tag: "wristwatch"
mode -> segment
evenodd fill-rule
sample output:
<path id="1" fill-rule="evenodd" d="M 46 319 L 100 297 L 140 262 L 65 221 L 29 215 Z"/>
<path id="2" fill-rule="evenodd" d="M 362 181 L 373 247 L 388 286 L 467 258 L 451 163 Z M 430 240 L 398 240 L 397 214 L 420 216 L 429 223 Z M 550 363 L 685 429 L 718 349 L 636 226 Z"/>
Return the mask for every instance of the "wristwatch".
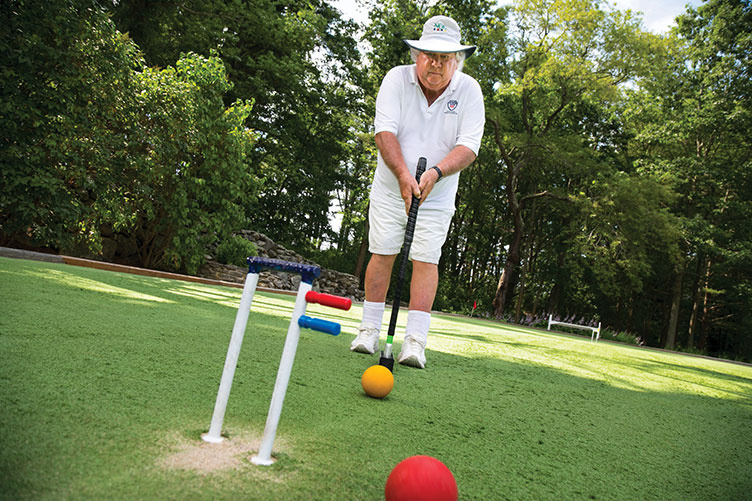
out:
<path id="1" fill-rule="evenodd" d="M 443 177 L 443 174 L 440 168 L 436 165 L 433 165 L 430 170 L 434 170 L 436 171 L 438 175 L 437 182 Z"/>

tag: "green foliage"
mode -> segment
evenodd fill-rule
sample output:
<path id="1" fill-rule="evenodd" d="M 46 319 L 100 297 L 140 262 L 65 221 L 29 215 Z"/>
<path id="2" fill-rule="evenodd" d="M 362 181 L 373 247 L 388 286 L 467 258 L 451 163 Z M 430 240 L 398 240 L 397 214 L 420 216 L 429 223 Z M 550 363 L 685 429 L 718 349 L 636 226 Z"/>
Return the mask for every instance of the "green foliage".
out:
<path id="1" fill-rule="evenodd" d="M 603 328 L 600 333 L 600 337 L 603 339 L 617 341 L 622 343 L 640 346 L 644 344 L 644 340 L 642 340 L 639 336 L 634 334 L 627 331 L 614 331 L 607 328 Z"/>
<path id="2" fill-rule="evenodd" d="M 101 15 L 74 2 L 11 1 L 3 4 L 3 22 L 0 26 L 0 50 L 4 54 L 0 82 L 3 93 L 0 117 L 0 167 L 0 233 L 2 242 L 31 246 L 48 246 L 54 248 L 70 248 L 80 239 L 87 240 L 93 214 L 92 201 L 108 182 L 102 175 L 115 167 L 123 147 L 122 122 L 127 118 L 135 69 L 142 63 L 138 50 Z"/>
<path id="3" fill-rule="evenodd" d="M 362 133 L 357 136 L 355 140 L 347 145 L 350 160 L 344 167 L 344 176 L 335 193 L 336 206 L 336 216 L 341 218 L 339 234 L 336 241 L 336 249 L 338 256 L 330 260 L 331 267 L 347 273 L 352 273 L 356 270 L 362 244 L 367 235 L 365 234 L 369 200 L 369 188 L 376 163 L 376 146 L 372 135 Z M 354 124 L 365 130 L 369 126 L 363 122 Z"/>
<path id="4" fill-rule="evenodd" d="M 427 12 L 428 2 L 424 0 L 407 2 L 398 0 L 388 0 L 383 2 L 375 2 L 369 9 L 369 18 L 370 22 L 366 29 L 364 37 L 369 43 L 373 49 L 368 53 L 369 61 L 369 91 L 367 95 L 375 101 L 377 91 L 386 73 L 394 66 L 405 64 L 411 64 L 410 54 L 404 40 L 420 38 L 422 27 L 428 16 Z"/>
<path id="5" fill-rule="evenodd" d="M 749 181 L 752 170 L 752 146 L 748 132 L 752 124 L 752 97 L 749 75 L 752 47 L 752 7 L 745 1 L 709 1 L 679 17 L 675 28 L 668 39 L 666 63 L 655 70 L 632 94 L 627 115 L 635 134 L 632 144 L 641 175 L 652 177 L 673 190 L 677 194 L 666 204 L 681 221 L 681 243 L 674 272 L 685 276 L 683 289 L 676 292 L 682 308 L 676 341 L 689 349 L 700 348 L 716 353 L 738 350 L 750 352 L 749 329 L 743 326 L 746 316 L 740 312 L 752 308 L 752 296 L 738 291 L 750 289 L 752 262 L 748 218 L 752 211 L 752 185 Z"/>
<path id="6" fill-rule="evenodd" d="M 440 277 L 440 281 L 436 297 L 434 303 L 434 310 L 470 316 L 472 314 L 477 317 L 488 317 L 492 309 L 491 300 L 486 292 L 489 288 L 493 288 L 494 284 L 484 283 L 475 281 L 469 284 L 461 282 L 449 274 L 444 273 Z M 473 304 L 476 304 L 477 308 L 473 311 Z"/>
<path id="7" fill-rule="evenodd" d="M 160 70 L 148 68 L 138 75 L 137 121 L 130 136 L 129 151 L 133 153 L 124 167 L 126 176 L 132 180 L 130 184 L 121 186 L 116 196 L 125 207 L 122 227 L 138 236 L 142 263 L 193 272 L 202 264 L 204 252 L 212 243 L 238 229 L 244 221 L 244 207 L 257 187 L 248 159 L 255 135 L 244 126 L 253 103 L 240 100 L 226 110 L 221 97 L 232 85 L 227 81 L 223 63 L 216 57 L 205 58 L 190 53 L 178 61 L 175 68 Z"/>
<path id="8" fill-rule="evenodd" d="M 239 235 L 234 235 L 229 238 L 224 239 L 218 244 L 215 255 L 217 261 L 224 264 L 231 264 L 242 267 L 247 264 L 246 257 L 258 256 L 258 249 L 254 243 Z"/>
<path id="9" fill-rule="evenodd" d="M 585 266 L 589 279 L 579 287 L 594 290 L 597 295 L 596 303 L 610 321 L 615 321 L 621 313 L 631 310 L 632 298 L 640 298 L 645 292 L 646 281 L 656 272 L 658 264 L 670 266 L 679 260 L 680 227 L 677 218 L 670 213 L 664 204 L 672 198 L 670 190 L 651 179 L 617 173 L 613 177 L 594 180 L 586 196 L 581 201 L 587 205 L 585 218 L 577 222 L 582 225 L 579 231 L 575 232 L 569 244 L 571 248 L 571 257 L 568 262 L 575 266 Z"/>
<path id="10" fill-rule="evenodd" d="M 45 1 L 13 4 L 1 49 L 14 57 L 0 76 L 8 95 L 3 104 L 2 193 L 0 197 L 0 230 L 3 242 L 75 253 L 99 254 L 108 243 L 102 237 L 103 226 L 132 242 L 132 259 L 143 266 L 195 272 L 207 248 L 219 236 L 227 235 L 244 222 L 244 206 L 252 199 L 256 184 L 247 159 L 255 136 L 244 126 L 252 108 L 250 101 L 239 101 L 226 110 L 222 98 L 231 87 L 220 59 L 187 55 L 174 66 L 159 70 L 145 67 L 139 49 L 99 11 L 78 6 L 75 2 L 60 2 L 51 7 Z"/>
<path id="11" fill-rule="evenodd" d="M 240 2 L 233 0 L 212 1 L 143 2 L 126 0 L 112 3 L 111 10 L 118 26 L 129 33 L 144 51 L 147 61 L 160 66 L 173 65 L 181 53 L 193 52 L 207 57 L 214 49 L 224 63 L 233 86 L 225 96 L 226 103 L 251 97 L 255 98 L 254 113 L 246 118 L 246 127 L 261 132 L 248 160 L 265 181 L 255 201 L 246 205 L 246 216 L 253 228 L 295 249 L 307 248 L 324 238 L 332 239 L 328 216 L 332 193 L 346 183 L 349 147 L 355 136 L 352 115 L 357 114 L 362 96 L 360 58 L 356 45 L 354 23 L 343 20 L 332 6 L 323 0 L 274 2 L 255 0 Z"/>

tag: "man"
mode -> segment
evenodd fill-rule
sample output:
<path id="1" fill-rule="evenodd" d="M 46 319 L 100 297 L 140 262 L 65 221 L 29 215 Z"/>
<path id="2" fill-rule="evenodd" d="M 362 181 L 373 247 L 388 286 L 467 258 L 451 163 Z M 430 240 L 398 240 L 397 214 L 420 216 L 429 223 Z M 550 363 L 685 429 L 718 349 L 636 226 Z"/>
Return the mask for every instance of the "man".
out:
<path id="1" fill-rule="evenodd" d="M 409 309 L 404 340 L 398 363 L 420 368 L 426 366 L 425 351 L 430 323 L 430 314 L 438 284 L 438 263 L 454 210 L 459 172 L 475 160 L 480 144 L 485 120 L 483 98 L 479 84 L 471 77 L 461 72 L 465 57 L 471 55 L 475 47 L 461 44 L 459 25 L 447 16 L 434 16 L 425 23 L 420 40 L 405 40 L 415 64 L 395 67 L 384 78 L 376 100 L 375 139 L 378 150 L 377 166 L 370 195 L 369 231 L 369 249 L 372 255 L 366 270 L 364 311 L 358 335 L 351 345 L 351 350 L 370 354 L 377 350 L 392 267 L 403 243 L 408 211 L 413 197 L 419 197 L 421 203 L 410 253 L 412 268 Z M 426 157 L 429 167 L 422 176 L 419 185 L 414 178 L 419 157 Z"/>

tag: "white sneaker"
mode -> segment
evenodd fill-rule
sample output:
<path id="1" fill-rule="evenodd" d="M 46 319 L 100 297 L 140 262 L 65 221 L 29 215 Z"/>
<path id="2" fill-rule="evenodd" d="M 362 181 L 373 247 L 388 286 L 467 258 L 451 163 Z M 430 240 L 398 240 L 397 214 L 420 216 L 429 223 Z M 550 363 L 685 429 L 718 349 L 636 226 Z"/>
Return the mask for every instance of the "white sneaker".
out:
<path id="1" fill-rule="evenodd" d="M 380 332 L 378 328 L 361 327 L 357 336 L 351 344 L 351 351 L 354 351 L 362 353 L 371 354 L 375 353 L 378 347 Z"/>
<path id="2" fill-rule="evenodd" d="M 424 351 L 425 349 L 425 343 L 412 335 L 406 335 L 405 340 L 402 345 L 401 351 L 398 357 L 398 363 L 422 369 L 425 367 L 426 360 Z"/>

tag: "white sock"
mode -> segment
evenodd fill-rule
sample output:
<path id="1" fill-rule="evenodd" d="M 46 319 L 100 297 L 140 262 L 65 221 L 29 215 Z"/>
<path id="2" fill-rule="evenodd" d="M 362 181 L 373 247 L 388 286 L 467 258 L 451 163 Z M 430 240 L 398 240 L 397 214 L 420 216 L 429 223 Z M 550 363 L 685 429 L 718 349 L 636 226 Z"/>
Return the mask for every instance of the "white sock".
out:
<path id="1" fill-rule="evenodd" d="M 374 302 L 364 301 L 363 306 L 363 313 L 361 327 L 365 327 L 381 329 L 383 314 L 385 310 L 385 302 Z"/>
<path id="2" fill-rule="evenodd" d="M 416 310 L 409 310 L 407 319 L 406 330 L 406 334 L 409 334 L 415 337 L 426 345 L 428 333 L 430 326 L 431 314 L 427 312 Z"/>

